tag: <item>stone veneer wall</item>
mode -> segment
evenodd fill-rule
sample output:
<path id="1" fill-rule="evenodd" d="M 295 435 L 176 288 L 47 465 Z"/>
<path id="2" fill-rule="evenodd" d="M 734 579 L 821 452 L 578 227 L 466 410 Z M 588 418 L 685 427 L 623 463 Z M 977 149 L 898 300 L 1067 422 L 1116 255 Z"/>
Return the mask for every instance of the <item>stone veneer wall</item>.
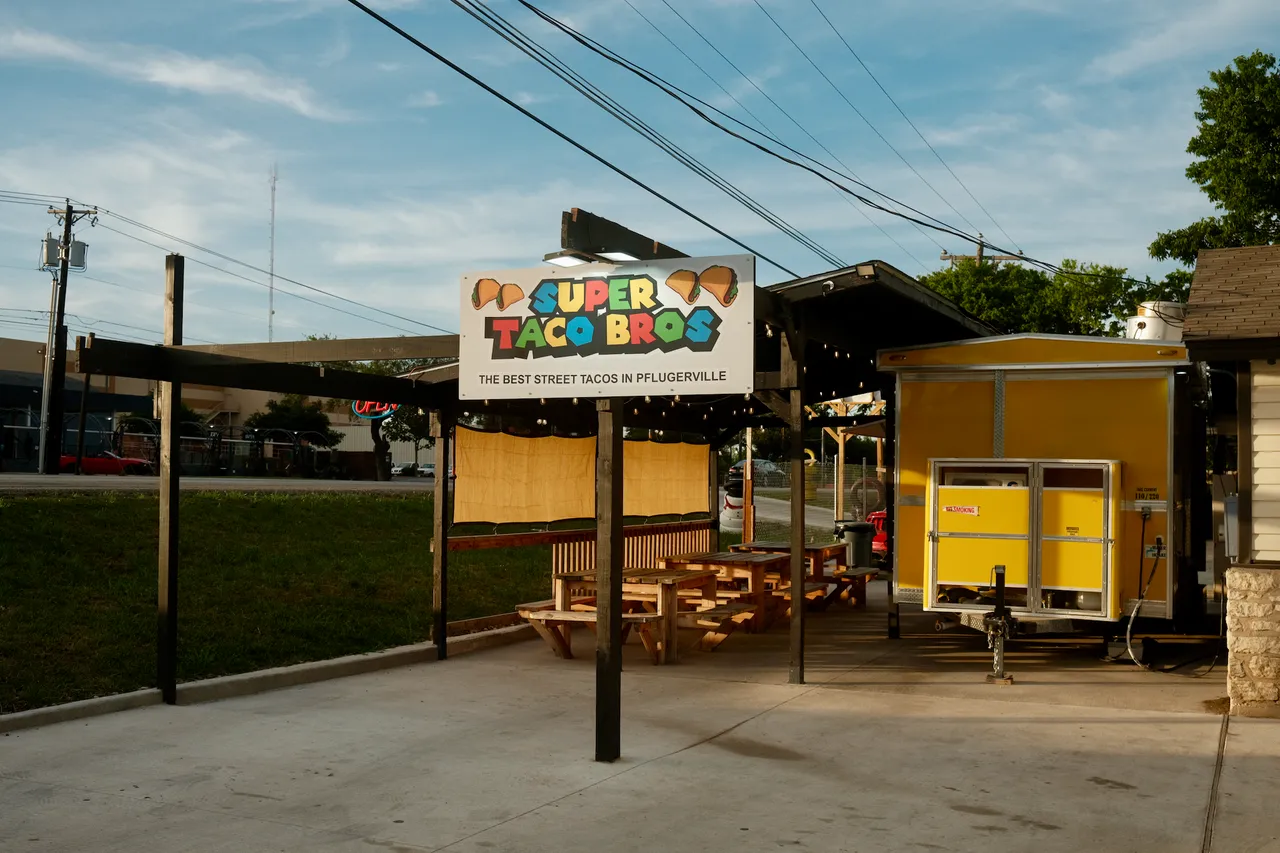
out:
<path id="1" fill-rule="evenodd" d="M 1280 718 L 1280 568 L 1267 568 L 1236 566 L 1226 572 L 1227 603 L 1228 687 L 1232 715 Z"/>

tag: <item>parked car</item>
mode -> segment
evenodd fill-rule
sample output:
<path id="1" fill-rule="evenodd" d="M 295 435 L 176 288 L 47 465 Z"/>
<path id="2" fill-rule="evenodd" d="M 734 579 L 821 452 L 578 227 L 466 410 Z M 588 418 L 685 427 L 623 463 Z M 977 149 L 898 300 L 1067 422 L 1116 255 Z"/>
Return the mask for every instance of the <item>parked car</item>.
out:
<path id="1" fill-rule="evenodd" d="M 722 532 L 731 533 L 741 533 L 743 529 L 744 488 L 741 476 L 734 478 L 732 469 L 725 485 L 725 495 L 719 516 L 720 528 Z"/>
<path id="2" fill-rule="evenodd" d="M 417 463 L 394 463 L 391 469 L 392 476 L 417 476 L 419 468 Z"/>
<path id="3" fill-rule="evenodd" d="M 138 458 L 120 456 L 110 451 L 103 450 L 93 455 L 86 454 L 83 458 L 82 470 L 84 474 L 137 475 L 148 475 L 154 473 L 154 467 L 149 460 Z M 62 454 L 60 464 L 61 473 L 76 473 L 76 455 Z"/>
<path id="4" fill-rule="evenodd" d="M 418 475 L 422 477 L 435 477 L 435 468 L 434 463 L 421 463 L 418 467 Z"/>
<path id="5" fill-rule="evenodd" d="M 752 459 L 752 478 L 755 486 L 766 487 L 781 487 L 787 485 L 787 478 L 782 468 L 769 460 L 759 459 Z M 731 480 L 742 480 L 745 472 L 745 460 L 740 460 L 730 467 L 726 480 L 726 487 Z"/>

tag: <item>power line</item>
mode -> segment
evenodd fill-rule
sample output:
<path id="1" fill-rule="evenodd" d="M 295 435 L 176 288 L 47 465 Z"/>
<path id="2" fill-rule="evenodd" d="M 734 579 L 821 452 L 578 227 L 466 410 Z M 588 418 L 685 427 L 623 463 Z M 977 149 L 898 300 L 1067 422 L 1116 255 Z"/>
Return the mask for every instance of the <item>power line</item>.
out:
<path id="1" fill-rule="evenodd" d="M 1009 249 L 987 241 L 980 234 L 975 237 L 929 214 L 923 212 L 819 161 L 770 136 L 763 134 L 741 121 L 631 61 L 534 6 L 526 0 L 517 1 L 592 51 L 636 75 L 683 105 L 696 115 L 724 132 L 781 161 L 805 170 L 868 206 L 932 230 L 975 243 L 999 253 L 1012 254 Z M 786 156 L 720 123 L 698 107 L 695 103 L 748 131 L 766 139 L 814 166 Z M 1056 274 L 1101 278 L 1104 274 L 1072 270 L 1020 253 L 1021 261 Z M 923 217 L 918 219 L 876 202 L 828 176 L 825 172 L 847 179 L 877 196 Z M 1122 280 L 1140 285 L 1148 282 L 1128 276 L 1119 276 Z"/>
<path id="2" fill-rule="evenodd" d="M 159 336 L 163 336 L 162 332 L 158 330 L 91 317 L 85 315 L 68 312 L 66 316 L 76 318 L 83 324 L 89 326 L 108 325 Z M 49 312 L 44 310 L 33 309 L 0 308 L 0 311 L 15 313 L 20 312 L 37 314 L 47 317 Z M 190 338 L 194 341 L 213 344 L 218 342 L 196 338 Z"/>
<path id="3" fill-rule="evenodd" d="M 850 108 L 903 163 L 918 178 L 971 229 L 977 231 L 976 227 L 919 172 L 905 157 L 853 103 L 843 91 L 817 64 L 812 58 L 791 36 L 759 0 L 752 0 L 757 7 L 809 63 Z"/>
<path id="4" fill-rule="evenodd" d="M 121 214 L 102 207 L 97 207 L 100 214 L 113 216 L 123 222 L 196 250 L 265 274 L 267 271 L 233 257 L 129 218 Z M 349 299 L 319 288 L 276 274 L 275 278 L 346 303 L 447 334 L 455 334 L 450 330 L 412 319 Z M 358 314 L 288 291 L 280 290 L 281 294 L 358 319 L 411 335 L 420 335 L 419 331 L 408 329 Z M 154 243 L 97 221 L 94 225 L 165 252 L 173 252 L 171 248 Z M 267 288 L 267 284 L 196 259 L 188 257 L 191 262 L 262 287 Z M 0 195 L 35 195 L 0 189 Z M 50 199 L 61 200 L 60 196 L 45 196 Z"/>
<path id="5" fill-rule="evenodd" d="M 483 3 L 470 0 L 453 0 L 454 4 L 541 65 L 593 103 L 634 131 L 647 139 L 680 163 L 816 254 L 829 264 L 844 266 L 845 262 L 691 155 L 533 40 L 499 14 L 487 8 Z"/>
<path id="6" fill-rule="evenodd" d="M 302 301 L 358 319 L 411 335 L 418 335 L 419 332 L 368 317 L 282 289 L 280 293 Z M 267 284 L 241 274 L 233 272 L 196 258 L 188 257 L 191 262 L 231 277 L 265 288 Z M 170 254 L 172 249 L 99 222 L 96 226 Z"/>
<path id="7" fill-rule="evenodd" d="M 637 7 L 629 0 L 623 1 L 660 36 L 676 50 L 710 81 L 745 112 L 757 122 L 764 131 L 777 134 L 735 95 L 712 75 L 687 52 L 682 48 Z"/>
<path id="8" fill-rule="evenodd" d="M 752 111 L 736 96 L 682 48 L 663 30 L 629 0 L 624 0 L 630 8 L 698 70 L 746 113 L 754 119 L 767 134 L 777 138 L 777 132 Z M 876 222 L 861 208 L 855 204 L 844 195 L 833 189 L 839 197 L 859 213 L 862 217 L 922 268 L 928 270 L 925 264 Z"/>
<path id="9" fill-rule="evenodd" d="M 471 82 L 618 175 L 749 253 L 756 255 L 761 259 L 794 277 L 798 277 L 795 273 L 709 222 L 624 170 L 558 129 L 447 58 L 358 0 L 348 0 L 349 3 Z"/>
<path id="10" fill-rule="evenodd" d="M 137 221 L 110 210 L 98 207 L 99 214 L 112 216 L 128 224 L 194 249 L 265 275 L 270 272 L 257 266 Z M 455 334 L 453 331 L 368 305 L 275 273 L 274 278 L 355 306 L 446 334 Z"/>
<path id="11" fill-rule="evenodd" d="M 862 181 L 854 174 L 843 172 L 820 161 L 767 134 L 763 134 L 743 122 L 639 65 L 532 5 L 528 0 L 517 1 L 592 51 L 636 75 L 683 105 L 700 118 L 733 137 L 779 160 L 807 171 L 871 207 L 929 229 L 975 242 L 976 238 L 941 220 L 891 196 Z M 790 158 L 719 122 L 694 104 L 699 105 L 750 132 L 767 140 L 813 166 Z M 918 219 L 865 197 L 827 176 L 828 172 L 845 179 L 892 204 L 924 218 Z M 812 137 L 798 122 L 801 130 Z"/>
<path id="12" fill-rule="evenodd" d="M 665 6 L 739 75 L 818 147 L 848 172 L 852 179 L 861 184 L 862 182 L 850 166 L 812 133 L 725 54 L 667 0 L 662 0 Z M 940 250 L 944 247 L 917 227 L 920 234 L 935 243 Z M 924 264 L 912 255 L 912 256 L 923 268 Z M 535 10 L 540 16 L 545 14 L 539 10 Z M 521 0 L 523 5 L 531 5 Z"/>
<path id="13" fill-rule="evenodd" d="M 954 171 L 890 94 L 818 4 L 816 0 L 810 0 L 811 4 L 824 20 L 832 31 L 840 40 L 859 64 L 907 123 L 969 197 L 1005 237 L 1021 252 L 1020 247 L 994 217 L 974 195 L 968 187 Z"/>

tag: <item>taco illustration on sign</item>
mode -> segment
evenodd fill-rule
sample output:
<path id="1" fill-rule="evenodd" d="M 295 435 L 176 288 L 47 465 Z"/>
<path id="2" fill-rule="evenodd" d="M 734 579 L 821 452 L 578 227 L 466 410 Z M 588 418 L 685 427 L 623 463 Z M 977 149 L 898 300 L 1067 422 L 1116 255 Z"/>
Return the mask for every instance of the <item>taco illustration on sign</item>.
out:
<path id="1" fill-rule="evenodd" d="M 472 302 L 474 310 L 479 310 L 489 303 L 499 298 L 501 287 L 496 280 L 489 278 L 482 278 L 477 281 L 474 287 L 472 295 Z"/>
<path id="2" fill-rule="evenodd" d="M 686 303 L 691 305 L 695 303 L 700 295 L 699 275 L 691 270 L 677 270 L 667 278 L 666 285 L 682 297 Z"/>
<path id="3" fill-rule="evenodd" d="M 738 283 L 736 271 L 729 267 L 716 265 L 710 267 L 701 273 L 698 277 L 699 286 L 712 294 L 723 307 L 731 305 L 738 295 Z"/>
<path id="4" fill-rule="evenodd" d="M 500 311 L 504 311 L 512 305 L 524 299 L 525 295 L 522 289 L 517 285 L 513 283 L 508 283 L 501 286 L 497 299 L 497 304 Z"/>

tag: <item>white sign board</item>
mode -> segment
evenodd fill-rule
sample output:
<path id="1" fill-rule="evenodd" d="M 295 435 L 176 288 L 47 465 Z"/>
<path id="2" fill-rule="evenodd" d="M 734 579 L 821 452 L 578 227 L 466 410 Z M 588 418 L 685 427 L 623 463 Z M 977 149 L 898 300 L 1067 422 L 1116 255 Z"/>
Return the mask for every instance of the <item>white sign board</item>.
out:
<path id="1" fill-rule="evenodd" d="M 734 394 L 750 393 L 754 388 L 754 256 L 743 255 L 559 268 L 551 267 L 463 275 L 460 332 L 459 399 L 566 398 Z"/>

